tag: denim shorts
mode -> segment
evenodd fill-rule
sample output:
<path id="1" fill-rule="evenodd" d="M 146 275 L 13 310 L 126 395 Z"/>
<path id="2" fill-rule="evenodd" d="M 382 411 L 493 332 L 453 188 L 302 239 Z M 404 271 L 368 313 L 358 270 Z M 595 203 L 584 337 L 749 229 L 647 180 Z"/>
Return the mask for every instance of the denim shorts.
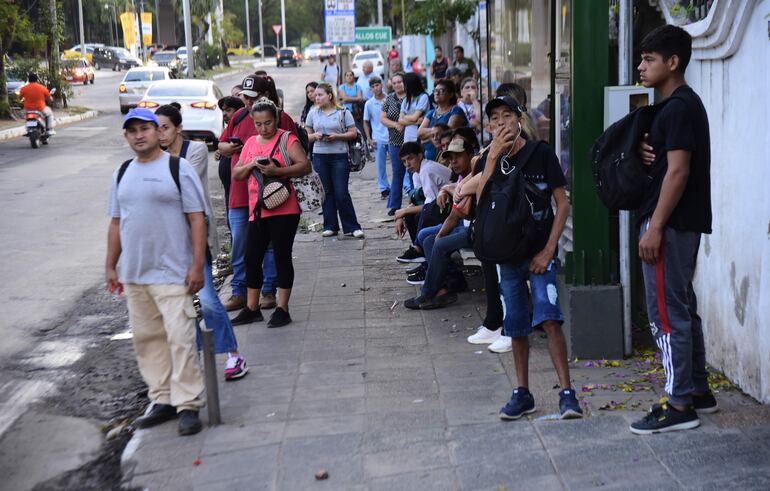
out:
<path id="1" fill-rule="evenodd" d="M 529 261 L 516 264 L 501 264 L 497 265 L 501 299 L 503 307 L 503 333 L 508 336 L 515 337 L 528 336 L 533 330 L 537 326 L 548 320 L 563 322 L 563 316 L 559 306 L 556 282 L 556 273 L 557 265 L 554 259 L 543 274 L 534 274 L 529 272 Z M 531 290 L 532 304 L 532 313 L 530 317 L 528 289 Z M 529 279 L 529 289 L 527 283 Z"/>

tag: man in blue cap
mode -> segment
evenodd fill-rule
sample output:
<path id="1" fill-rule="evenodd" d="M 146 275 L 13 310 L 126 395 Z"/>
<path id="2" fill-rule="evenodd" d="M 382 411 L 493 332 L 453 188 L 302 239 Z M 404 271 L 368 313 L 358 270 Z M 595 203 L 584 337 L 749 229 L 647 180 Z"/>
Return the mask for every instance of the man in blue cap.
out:
<path id="1" fill-rule="evenodd" d="M 149 389 L 148 395 L 152 403 L 145 414 L 136 420 L 135 425 L 140 428 L 148 428 L 180 416 L 178 430 L 180 435 L 192 435 L 202 430 L 198 412 L 203 403 L 204 384 L 197 357 L 195 326 L 196 314 L 192 295 L 202 288 L 204 281 L 204 263 L 207 245 L 206 207 L 201 183 L 194 169 L 186 160 L 171 156 L 161 148 L 157 117 L 149 109 L 135 108 L 126 115 L 123 126 L 124 136 L 137 157 L 123 163 L 113 174 L 108 209 L 110 218 L 105 271 L 108 290 L 118 295 L 125 289 L 135 351 L 139 368 Z"/>

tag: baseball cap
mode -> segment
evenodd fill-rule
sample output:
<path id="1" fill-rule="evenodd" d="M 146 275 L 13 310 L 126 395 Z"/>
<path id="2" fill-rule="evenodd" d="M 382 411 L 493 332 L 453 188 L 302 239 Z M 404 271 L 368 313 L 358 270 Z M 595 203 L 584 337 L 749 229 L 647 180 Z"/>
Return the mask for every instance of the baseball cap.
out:
<path id="1" fill-rule="evenodd" d="M 132 108 L 127 114 L 124 118 L 123 128 L 125 129 L 130 120 L 139 120 L 149 122 L 151 122 L 157 126 L 159 126 L 159 122 L 155 114 L 150 110 L 146 108 Z"/>
<path id="2" fill-rule="evenodd" d="M 520 105 L 518 101 L 514 98 L 506 95 L 507 96 L 499 96 L 493 99 L 488 103 L 485 108 L 485 112 L 487 116 L 491 116 L 491 111 L 498 107 L 505 106 L 509 108 L 515 112 L 520 117 L 526 110 L 525 106 Z"/>
<path id="3" fill-rule="evenodd" d="M 241 84 L 242 88 L 239 94 L 245 95 L 249 97 L 254 97 L 254 98 L 258 97 L 258 93 L 254 90 L 258 76 L 254 75 L 249 75 L 243 79 Z"/>
<path id="4" fill-rule="evenodd" d="M 465 152 L 465 146 L 462 138 L 453 138 L 450 142 L 445 152 L 454 153 L 461 153 Z"/>

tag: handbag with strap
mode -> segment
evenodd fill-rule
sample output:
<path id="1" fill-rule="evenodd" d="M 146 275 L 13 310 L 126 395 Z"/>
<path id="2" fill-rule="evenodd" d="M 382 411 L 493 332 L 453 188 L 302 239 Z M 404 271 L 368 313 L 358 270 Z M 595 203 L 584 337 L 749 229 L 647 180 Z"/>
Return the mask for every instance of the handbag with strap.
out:
<path id="1" fill-rule="evenodd" d="M 354 140 L 348 141 L 348 164 L 351 172 L 358 172 L 362 171 L 370 156 L 368 144 L 367 146 L 365 139 L 356 126 L 356 137 Z M 341 111 L 338 111 L 340 115 L 340 130 L 343 134 L 347 132 L 347 129 L 345 125 L 345 113 L 348 112 L 344 107 Z"/>
<path id="2" fill-rule="evenodd" d="M 298 202 L 301 210 L 307 212 L 315 210 L 322 206 L 325 198 L 325 192 L 320 177 L 312 168 L 310 173 L 304 176 L 291 178 L 291 182 L 295 190 Z M 287 144 L 288 138 L 288 132 L 287 139 L 279 139 L 279 149 L 285 162 L 292 163 L 288 152 Z"/>
<path id="3" fill-rule="evenodd" d="M 286 202 L 290 196 L 291 192 L 286 179 L 282 178 L 265 176 L 255 168 L 251 172 L 259 184 L 259 197 L 254 212 L 257 217 L 260 208 L 271 210 L 278 208 Z M 279 138 L 268 157 L 276 166 L 280 167 L 280 164 L 273 157 L 282 140 L 288 137 L 288 133 L 284 133 Z M 286 163 L 286 156 L 284 160 Z"/>

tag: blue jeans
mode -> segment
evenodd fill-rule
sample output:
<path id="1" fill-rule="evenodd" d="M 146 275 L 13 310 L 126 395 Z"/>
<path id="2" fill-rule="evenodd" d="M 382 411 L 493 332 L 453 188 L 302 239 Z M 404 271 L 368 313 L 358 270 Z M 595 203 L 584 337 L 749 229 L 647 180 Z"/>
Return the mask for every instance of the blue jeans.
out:
<path id="1" fill-rule="evenodd" d="M 390 209 L 400 209 L 402 204 L 403 190 L 405 183 L 406 168 L 399 158 L 399 153 L 400 147 L 396 145 L 388 144 L 388 150 L 390 157 L 392 173 L 392 179 L 391 190 L 388 201 L 387 207 Z"/>
<path id="2" fill-rule="evenodd" d="M 503 331 L 505 335 L 513 337 L 521 337 L 528 336 L 533 330 L 537 326 L 548 320 L 563 322 L 563 316 L 559 306 L 556 283 L 556 261 L 552 260 L 544 274 L 534 274 L 529 272 L 529 260 L 516 264 L 498 264 L 498 271 L 500 292 L 503 308 Z M 532 316 L 530 321 L 528 288 L 526 283 L 529 279 L 532 301 Z"/>
<path id="3" fill-rule="evenodd" d="M 382 193 L 382 192 L 390 189 L 390 184 L 387 177 L 387 157 L 388 147 L 387 143 L 375 142 L 375 154 L 377 169 L 378 191 Z"/>
<path id="4" fill-rule="evenodd" d="M 324 230 L 339 232 L 339 220 L 342 224 L 343 233 L 351 233 L 362 228 L 357 219 L 352 199 L 349 192 L 349 176 L 350 172 L 347 154 L 325 154 L 313 153 L 313 166 L 321 179 L 325 192 L 325 200 L 323 206 Z"/>
<path id="5" fill-rule="evenodd" d="M 249 214 L 248 207 L 228 208 L 228 215 L 231 231 L 231 262 L 233 269 L 233 278 L 231 282 L 232 296 L 246 296 L 246 281 L 245 258 Z M 269 248 L 263 261 L 264 280 L 262 293 L 276 293 L 277 273 L 272 248 Z"/>
<path id="6" fill-rule="evenodd" d="M 203 318 L 207 328 L 213 331 L 214 335 L 214 347 L 216 353 L 223 353 L 234 352 L 238 349 L 236 339 L 230 319 L 218 296 L 214 283 L 211 263 L 207 260 L 204 266 L 204 286 L 198 293 Z M 196 337 L 198 350 L 201 350 L 202 343 L 199 324 L 196 320 Z"/>
<path id="7" fill-rule="evenodd" d="M 415 244 L 420 247 L 423 251 L 426 261 L 430 260 L 430 251 L 425 251 L 425 240 L 430 236 L 435 236 L 441 229 L 442 225 L 436 225 L 434 226 L 426 227 L 418 230 L 416 239 Z"/>
<path id="8" fill-rule="evenodd" d="M 470 247 L 471 243 L 469 238 L 467 226 L 459 225 L 446 235 L 437 239 L 435 235 L 431 235 L 425 238 L 423 245 L 428 266 L 425 280 L 420 293 L 426 298 L 434 298 L 444 282 L 447 273 L 452 265 L 451 256 L 453 252 L 464 247 Z"/>
<path id="9" fill-rule="evenodd" d="M 228 214 L 231 230 L 231 262 L 233 269 L 233 276 L 231 286 L 233 296 L 245 296 L 246 292 L 245 256 L 248 219 L 248 207 L 228 208 Z"/>

